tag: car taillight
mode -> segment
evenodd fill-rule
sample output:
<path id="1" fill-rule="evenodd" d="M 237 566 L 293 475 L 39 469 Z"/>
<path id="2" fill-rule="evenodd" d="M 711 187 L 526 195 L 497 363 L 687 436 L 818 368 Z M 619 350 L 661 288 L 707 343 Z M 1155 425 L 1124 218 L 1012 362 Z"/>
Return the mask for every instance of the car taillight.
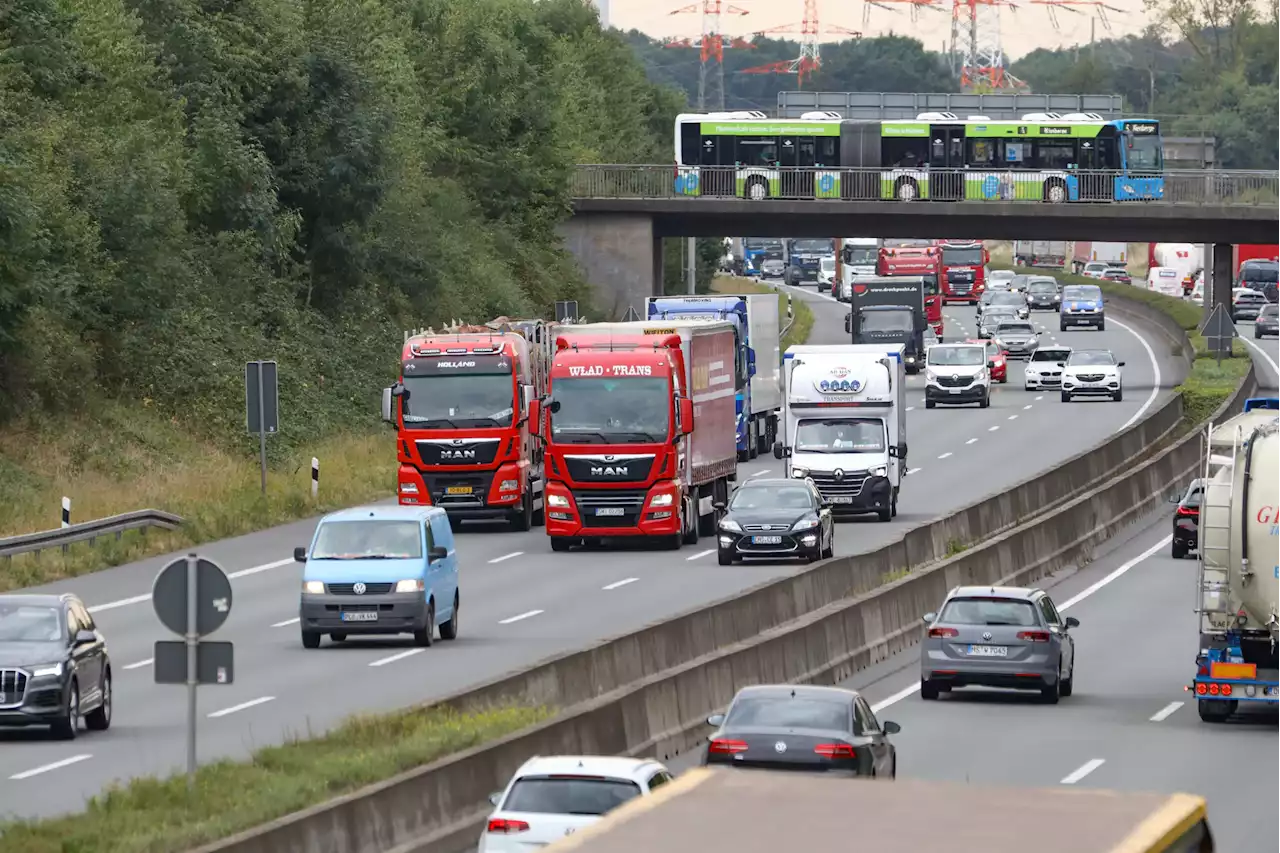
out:
<path id="1" fill-rule="evenodd" d="M 958 636 L 958 632 L 956 629 L 946 628 L 930 628 L 927 635 L 931 638 L 948 638 Z"/>
<path id="2" fill-rule="evenodd" d="M 1024 631 L 1017 634 L 1017 639 L 1033 642 L 1050 642 L 1050 632 L 1040 631 Z"/>
<path id="3" fill-rule="evenodd" d="M 530 828 L 528 823 L 523 821 L 500 818 L 491 818 L 488 822 L 487 829 L 487 833 L 498 834 L 510 834 L 528 831 Z"/>
<path id="4" fill-rule="evenodd" d="M 849 759 L 857 757 L 853 746 L 846 744 L 820 744 L 814 747 L 814 752 L 823 757 L 833 759 Z"/>
<path id="5" fill-rule="evenodd" d="M 1198 517 L 1198 508 L 1179 506 L 1176 511 L 1176 516 L 1187 517 Z"/>
<path id="6" fill-rule="evenodd" d="M 708 751 L 713 754 L 726 754 L 731 755 L 746 751 L 748 747 L 747 743 L 741 740 L 723 739 L 713 739 L 709 742 Z"/>

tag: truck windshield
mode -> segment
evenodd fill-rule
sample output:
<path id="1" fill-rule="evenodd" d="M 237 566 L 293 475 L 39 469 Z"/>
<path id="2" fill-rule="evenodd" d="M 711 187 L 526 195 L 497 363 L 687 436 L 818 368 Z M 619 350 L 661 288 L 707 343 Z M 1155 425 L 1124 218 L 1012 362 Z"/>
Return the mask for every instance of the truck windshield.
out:
<path id="1" fill-rule="evenodd" d="M 843 252 L 843 259 L 845 264 L 861 266 L 874 266 L 877 262 L 879 251 L 876 246 L 845 246 Z"/>
<path id="2" fill-rule="evenodd" d="M 816 239 L 801 239 L 792 241 L 791 248 L 792 252 L 798 253 L 815 254 L 826 254 L 831 252 L 831 242 L 828 240 Z"/>
<path id="3" fill-rule="evenodd" d="M 982 266 L 984 262 L 983 251 L 980 247 L 969 247 L 959 248 L 943 247 L 942 252 L 942 260 L 944 265 L 957 267 Z"/>
<path id="4" fill-rule="evenodd" d="M 512 374 L 480 374 L 464 372 L 450 375 L 406 376 L 403 383 L 410 396 L 405 402 L 403 419 L 406 429 L 454 429 L 468 427 L 505 427 L 511 425 L 513 416 L 514 389 Z"/>
<path id="5" fill-rule="evenodd" d="M 914 328 L 913 315 L 909 309 L 894 310 L 868 311 L 860 314 L 860 330 L 869 333 L 893 333 L 912 332 Z"/>
<path id="6" fill-rule="evenodd" d="M 1083 285 L 1075 285 L 1064 287 L 1062 295 L 1064 300 L 1089 301 L 1101 301 L 1101 289 L 1095 286 Z"/>
<path id="7" fill-rule="evenodd" d="M 744 242 L 745 248 L 755 250 L 774 250 L 781 251 L 782 247 L 782 242 L 780 238 L 747 238 Z"/>
<path id="8" fill-rule="evenodd" d="M 795 451 L 810 453 L 860 453 L 869 452 L 882 453 L 885 448 L 885 431 L 882 423 L 874 419 L 846 419 L 801 420 L 797 427 L 795 439 Z"/>
<path id="9" fill-rule="evenodd" d="M 551 433 L 555 443 L 648 443 L 664 441 L 669 435 L 670 384 L 666 378 L 557 378 L 553 381 L 552 398 L 560 406 L 551 416 Z"/>
<path id="10" fill-rule="evenodd" d="M 357 559 L 413 559 L 422 557 L 422 541 L 420 525 L 417 521 L 375 520 L 328 521 L 321 524 L 310 558 L 332 560 Z"/>

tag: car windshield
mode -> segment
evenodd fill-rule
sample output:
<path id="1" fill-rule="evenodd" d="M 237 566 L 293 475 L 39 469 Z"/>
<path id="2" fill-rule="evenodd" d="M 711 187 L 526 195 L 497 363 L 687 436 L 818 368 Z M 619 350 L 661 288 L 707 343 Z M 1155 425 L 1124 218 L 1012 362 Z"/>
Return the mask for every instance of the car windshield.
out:
<path id="1" fill-rule="evenodd" d="M 524 813 L 596 816 L 605 814 L 641 794 L 639 786 L 633 781 L 615 778 L 586 776 L 555 776 L 551 777 L 524 777 L 515 782 L 502 806 L 503 811 Z"/>
<path id="2" fill-rule="evenodd" d="M 990 272 L 988 279 L 992 281 L 1011 280 L 1015 275 L 1011 270 L 995 270 Z"/>
<path id="3" fill-rule="evenodd" d="M 1202 481 L 1196 479 L 1192 484 L 1182 499 L 1181 504 L 1188 507 L 1200 507 L 1203 489 Z"/>
<path id="4" fill-rule="evenodd" d="M 807 487 L 792 485 L 780 487 L 760 485 L 747 485 L 735 492 L 728 507 L 733 510 L 755 510 L 781 508 L 792 509 L 801 509 L 814 508 L 814 497 Z"/>
<path id="5" fill-rule="evenodd" d="M 1025 275 L 1015 275 L 1013 279 L 1010 280 L 1011 287 L 1018 289 L 1026 287 L 1028 277 Z"/>
<path id="6" fill-rule="evenodd" d="M 999 291 L 985 290 L 979 298 L 979 305 L 984 306 L 990 303 L 994 297 Z"/>
<path id="7" fill-rule="evenodd" d="M 1105 351 L 1076 351 L 1071 354 L 1067 361 L 1068 366 L 1099 366 L 1114 365 L 1116 361 L 1112 353 Z"/>
<path id="8" fill-rule="evenodd" d="M 57 642 L 63 638 L 60 615 L 57 608 L 43 605 L 0 603 L 0 642 Z"/>
<path id="9" fill-rule="evenodd" d="M 795 450 L 799 452 L 842 453 L 883 452 L 885 447 L 885 429 L 880 421 L 873 419 L 829 419 L 825 420 L 802 420 L 796 428 Z"/>
<path id="10" fill-rule="evenodd" d="M 322 522 L 310 558 L 315 559 L 405 559 L 422 558 L 422 539 L 419 521 L 367 519 L 369 520 L 331 521 Z"/>
<path id="11" fill-rule="evenodd" d="M 1053 282 L 1041 281 L 1031 281 L 1028 286 L 1029 292 L 1038 294 L 1041 293 L 1047 293 L 1051 294 L 1056 292 L 1056 286 Z"/>
<path id="12" fill-rule="evenodd" d="M 1021 626 L 1037 626 L 1038 622 L 1033 604 L 1024 600 L 1001 598 L 955 598 L 948 602 L 938 621 L 945 624 L 994 626 L 998 625 Z"/>
<path id="13" fill-rule="evenodd" d="M 938 366 L 973 366 L 984 365 L 986 358 L 985 347 L 975 346 L 951 346 L 939 345 L 930 349 L 928 353 L 928 364 Z"/>
<path id="14" fill-rule="evenodd" d="M 821 259 L 820 265 L 822 270 L 827 272 L 834 271 L 835 267 L 835 259 L 825 257 Z"/>
<path id="15" fill-rule="evenodd" d="M 649 443 L 667 440 L 669 425 L 669 381 L 664 378 L 633 377 L 619 378 L 561 378 L 553 380 L 552 399 L 559 404 L 551 417 L 552 439 L 559 443 Z"/>
<path id="16" fill-rule="evenodd" d="M 994 328 L 999 324 L 1016 318 L 1016 313 L 1008 310 L 991 310 L 984 313 L 982 325 L 989 328 Z"/>
<path id="17" fill-rule="evenodd" d="M 1032 354 L 1031 361 L 1036 362 L 1063 362 L 1070 356 L 1070 350 L 1062 349 L 1041 349 Z"/>
<path id="18" fill-rule="evenodd" d="M 748 696 L 740 698 L 733 703 L 725 722 L 725 728 L 804 728 L 843 732 L 849 731 L 851 724 L 851 703 L 833 700 L 786 696 Z"/>
<path id="19" fill-rule="evenodd" d="M 1000 323 L 997 328 L 997 333 L 1002 336 L 1030 336 L 1035 333 L 1031 325 L 1026 323 Z"/>
<path id="20" fill-rule="evenodd" d="M 1064 300 L 1093 301 L 1101 300 L 1101 289 L 1095 286 L 1083 285 L 1072 285 L 1064 288 L 1063 295 Z"/>
<path id="21" fill-rule="evenodd" d="M 991 301 L 991 306 L 1020 306 L 1024 304 L 1024 300 L 1021 295 L 1014 293 L 1001 292 L 994 295 Z"/>

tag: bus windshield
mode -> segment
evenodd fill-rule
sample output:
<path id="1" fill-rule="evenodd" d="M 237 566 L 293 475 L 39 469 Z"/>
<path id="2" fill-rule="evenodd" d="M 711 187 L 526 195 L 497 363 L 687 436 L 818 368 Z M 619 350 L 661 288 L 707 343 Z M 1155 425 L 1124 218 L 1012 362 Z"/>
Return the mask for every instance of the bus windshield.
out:
<path id="1" fill-rule="evenodd" d="M 1158 171 L 1162 169 L 1163 163 L 1163 147 L 1161 138 L 1157 135 L 1150 136 L 1129 136 L 1126 148 L 1126 162 L 1128 171 Z"/>
<path id="2" fill-rule="evenodd" d="M 782 250 L 782 241 L 778 238 L 745 238 L 744 243 L 745 247 L 751 249 Z"/>

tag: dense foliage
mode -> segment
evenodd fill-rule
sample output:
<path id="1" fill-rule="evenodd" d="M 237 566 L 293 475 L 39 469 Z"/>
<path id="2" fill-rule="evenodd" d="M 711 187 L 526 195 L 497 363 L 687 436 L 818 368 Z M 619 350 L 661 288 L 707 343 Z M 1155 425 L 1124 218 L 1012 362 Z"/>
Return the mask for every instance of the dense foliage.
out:
<path id="1" fill-rule="evenodd" d="M 568 211 L 567 176 L 574 162 L 664 162 L 670 158 L 670 123 L 684 97 L 650 82 L 623 37 L 600 31 L 595 11 L 583 0 L 5 0 L 0 3 L 0 419 L 51 408 L 67 414 L 103 392 L 152 406 L 198 428 L 228 435 L 243 430 L 242 365 L 247 358 L 279 359 L 285 434 L 321 431 L 375 415 L 377 390 L 390 372 L 403 330 L 448 319 L 548 313 L 555 298 L 590 299 L 584 283 L 553 232 Z"/>

